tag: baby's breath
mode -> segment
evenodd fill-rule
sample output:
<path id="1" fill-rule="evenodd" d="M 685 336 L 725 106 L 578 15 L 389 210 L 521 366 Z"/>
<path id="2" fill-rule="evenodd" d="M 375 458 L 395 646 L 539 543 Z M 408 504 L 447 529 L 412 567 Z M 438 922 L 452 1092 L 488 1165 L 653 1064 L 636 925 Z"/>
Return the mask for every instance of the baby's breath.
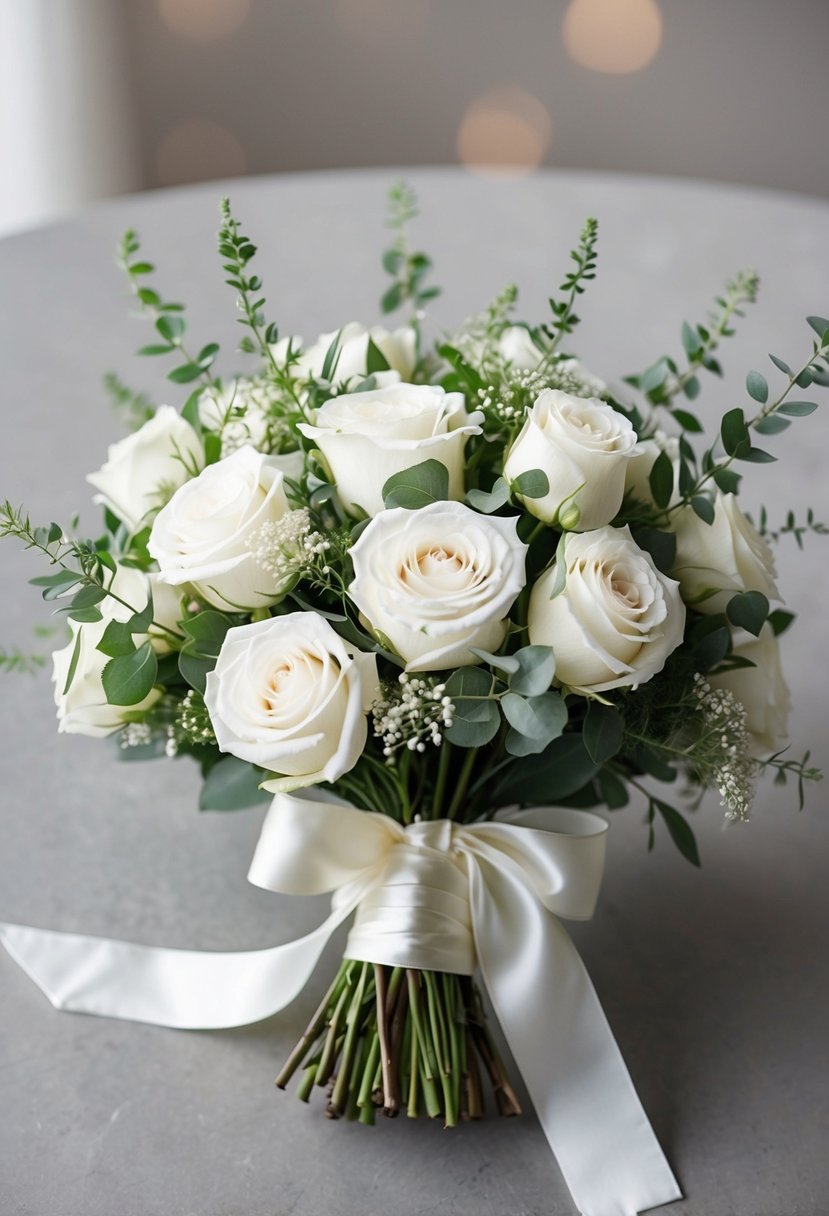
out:
<path id="1" fill-rule="evenodd" d="M 745 709 L 730 690 L 713 689 L 701 674 L 697 674 L 694 683 L 694 693 L 703 721 L 703 730 L 693 752 L 694 763 L 709 770 L 711 782 L 719 789 L 726 819 L 747 821 L 750 817 L 754 796 L 758 766 L 750 753 L 750 740 Z"/>
<path id="2" fill-rule="evenodd" d="M 440 747 L 443 737 L 443 731 L 452 725 L 454 707 L 450 697 L 445 694 L 445 685 L 432 678 L 401 673 L 396 683 L 386 683 L 382 686 L 381 695 L 372 707 L 375 736 L 381 740 L 387 762 L 392 763 L 396 752 L 404 748 L 414 752 L 424 753 L 428 744 Z"/>
<path id="3" fill-rule="evenodd" d="M 325 555 L 332 545 L 320 532 L 312 530 L 309 510 L 305 507 L 285 513 L 280 519 L 263 523 L 249 538 L 248 546 L 257 564 L 264 570 L 278 579 L 290 578 L 321 564 L 325 574 Z"/>

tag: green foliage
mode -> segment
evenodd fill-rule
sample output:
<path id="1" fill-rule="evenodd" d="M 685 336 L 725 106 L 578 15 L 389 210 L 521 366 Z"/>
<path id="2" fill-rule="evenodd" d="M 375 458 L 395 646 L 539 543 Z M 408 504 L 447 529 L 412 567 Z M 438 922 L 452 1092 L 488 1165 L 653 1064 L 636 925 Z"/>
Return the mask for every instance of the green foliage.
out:
<path id="1" fill-rule="evenodd" d="M 130 430 L 137 430 L 153 417 L 156 408 L 145 394 L 130 389 L 113 371 L 104 375 L 103 384 L 113 407 L 120 415 Z"/>
<path id="2" fill-rule="evenodd" d="M 102 684 L 109 704 L 119 706 L 129 706 L 136 705 L 149 695 L 155 683 L 158 666 L 157 658 L 150 642 L 146 641 L 137 649 L 110 659 L 102 671 Z"/>
<path id="3" fill-rule="evenodd" d="M 566 275 L 558 290 L 564 294 L 562 299 L 550 298 L 549 303 L 554 319 L 542 328 L 548 340 L 547 358 L 557 349 L 563 337 L 571 333 L 580 321 L 574 307 L 577 299 L 585 290 L 584 284 L 595 279 L 597 259 L 596 252 L 598 237 L 598 220 L 588 217 L 583 227 L 578 245 L 570 254 L 571 260 L 575 262 L 575 268 Z"/>
<path id="4" fill-rule="evenodd" d="M 214 668 L 227 632 L 236 623 L 241 623 L 224 614 L 214 610 L 206 610 L 182 622 L 182 628 L 186 636 L 186 640 L 179 654 L 179 671 L 185 682 L 200 693 L 204 693 L 207 675 Z"/>
<path id="5" fill-rule="evenodd" d="M 418 313 L 430 301 L 440 294 L 441 288 L 434 286 L 425 286 L 424 280 L 432 266 L 431 259 L 421 251 L 412 251 L 409 246 L 408 227 L 418 214 L 416 195 L 410 186 L 404 181 L 400 180 L 393 185 L 388 194 L 388 217 L 387 224 L 394 234 L 392 245 L 384 251 L 381 259 L 383 268 L 392 279 L 392 283 L 384 292 L 380 302 L 381 311 L 385 314 L 393 313 L 405 304 L 410 302 L 413 312 L 413 323 L 420 333 Z M 369 371 L 383 369 L 369 367 Z"/>
<path id="6" fill-rule="evenodd" d="M 494 681 L 488 673 L 477 667 L 462 667 L 450 675 L 445 685 L 445 692 L 451 699 L 454 706 L 453 725 L 445 730 L 445 737 L 448 742 L 462 748 L 475 748 L 482 747 L 491 741 L 499 730 L 501 719 L 497 702 L 493 697 Z"/>
<path id="7" fill-rule="evenodd" d="M 211 766 L 206 774 L 199 798 L 199 810 L 204 811 L 229 811 L 249 808 L 272 800 L 273 795 L 259 788 L 260 783 L 266 778 L 266 772 L 233 756 L 226 756 Z"/>
<path id="8" fill-rule="evenodd" d="M 447 467 L 435 459 L 429 459 L 391 476 L 384 484 L 382 491 L 384 503 L 387 509 L 398 507 L 415 510 L 439 501 L 446 501 L 449 496 L 449 477 Z"/>

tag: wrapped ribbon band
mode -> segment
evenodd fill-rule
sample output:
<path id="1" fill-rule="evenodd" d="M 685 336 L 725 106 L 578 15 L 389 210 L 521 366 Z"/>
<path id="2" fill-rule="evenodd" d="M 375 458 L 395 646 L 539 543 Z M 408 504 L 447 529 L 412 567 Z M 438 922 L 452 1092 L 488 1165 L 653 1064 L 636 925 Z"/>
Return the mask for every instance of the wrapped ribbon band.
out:
<path id="1" fill-rule="evenodd" d="M 9 925 L 0 926 L 2 943 L 58 1008 L 189 1029 L 221 1028 L 258 1021 L 287 1006 L 305 986 L 331 933 L 357 909 L 345 956 L 394 966 L 470 974 L 477 962 L 496 1012 L 563 1175 L 583 1216 L 631 1216 L 682 1196 L 642 1108 L 584 966 L 558 918 L 587 919 L 592 915 L 603 873 L 606 825 L 598 816 L 556 808 L 539 808 L 469 827 L 444 820 L 402 827 L 387 817 L 359 810 L 316 793 L 277 796 L 266 818 L 249 873 L 249 881 L 268 890 L 297 894 L 333 892 L 331 916 L 307 936 L 269 950 L 220 954 L 149 947 Z"/>

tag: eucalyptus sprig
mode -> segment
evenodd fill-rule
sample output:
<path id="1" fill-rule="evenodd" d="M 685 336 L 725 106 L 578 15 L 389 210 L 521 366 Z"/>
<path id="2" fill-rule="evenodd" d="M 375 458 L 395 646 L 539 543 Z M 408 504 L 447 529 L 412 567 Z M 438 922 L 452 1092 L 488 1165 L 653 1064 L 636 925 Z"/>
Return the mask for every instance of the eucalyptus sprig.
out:
<path id="1" fill-rule="evenodd" d="M 183 304 L 164 300 L 157 290 L 146 285 L 145 279 L 156 270 L 153 264 L 140 258 L 140 242 L 135 230 L 129 229 L 125 233 L 118 247 L 117 262 L 127 275 L 131 287 L 143 312 L 154 324 L 159 340 L 140 348 L 137 353 L 144 356 L 158 356 L 175 355 L 185 360 L 169 372 L 167 378 L 175 384 L 187 384 L 200 379 L 210 390 L 219 391 L 220 386 L 210 371 L 220 349 L 218 343 L 210 343 L 202 347 L 197 354 L 190 353 L 184 344 L 183 338 L 187 328 Z"/>
<path id="2" fill-rule="evenodd" d="M 408 232 L 409 225 L 418 213 L 417 199 L 414 190 L 403 180 L 394 183 L 389 192 L 387 225 L 394 233 L 392 244 L 382 255 L 383 268 L 393 281 L 381 298 L 381 309 L 384 314 L 391 314 L 408 302 L 412 305 L 412 324 L 420 337 L 420 313 L 425 305 L 440 294 L 442 288 L 435 286 L 423 286 L 423 280 L 432 266 L 432 261 L 424 252 L 411 250 Z"/>
<path id="3" fill-rule="evenodd" d="M 753 269 L 739 271 L 733 279 L 727 281 L 722 294 L 715 299 L 716 308 L 709 313 L 705 324 L 683 323 L 681 333 L 682 344 L 687 362 L 682 369 L 671 356 L 661 356 L 642 373 L 626 377 L 626 382 L 642 392 L 651 405 L 667 407 L 683 429 L 696 434 L 703 429 L 697 417 L 686 410 L 671 408 L 671 401 L 681 393 L 691 401 L 697 397 L 701 388 L 698 374 L 702 369 L 721 377 L 723 369 L 714 355 L 723 339 L 733 336 L 735 330 L 733 324 L 735 318 L 744 316 L 744 306 L 756 302 L 760 278 Z"/>

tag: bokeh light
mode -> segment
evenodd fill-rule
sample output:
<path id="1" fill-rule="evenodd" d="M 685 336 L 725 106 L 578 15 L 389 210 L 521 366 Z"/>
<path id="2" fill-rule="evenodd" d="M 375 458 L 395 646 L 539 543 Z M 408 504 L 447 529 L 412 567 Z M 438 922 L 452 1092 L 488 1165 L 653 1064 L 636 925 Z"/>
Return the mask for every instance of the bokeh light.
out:
<path id="1" fill-rule="evenodd" d="M 205 119 L 191 118 L 174 125 L 162 138 L 156 154 L 156 169 L 159 181 L 165 186 L 241 175 L 245 171 L 246 161 L 245 152 L 238 138 L 224 126 Z"/>
<path id="2" fill-rule="evenodd" d="M 510 86 L 488 92 L 475 99 L 464 113 L 457 133 L 457 149 L 460 162 L 471 171 L 480 176 L 503 179 L 519 177 L 529 174 L 541 164 L 552 142 L 553 128 L 552 118 L 542 102 L 522 89 Z"/>
<path id="3" fill-rule="evenodd" d="M 576 63 L 597 72 L 623 74 L 639 71 L 653 60 L 661 46 L 663 31 L 662 16 L 656 0 L 572 0 L 565 14 L 563 22 L 563 39 L 567 52 Z"/>
<path id="4" fill-rule="evenodd" d="M 218 40 L 226 37 L 245 22 L 250 12 L 251 0 L 157 0 L 159 15 L 168 28 L 178 35 L 197 41 L 206 42 Z"/>

